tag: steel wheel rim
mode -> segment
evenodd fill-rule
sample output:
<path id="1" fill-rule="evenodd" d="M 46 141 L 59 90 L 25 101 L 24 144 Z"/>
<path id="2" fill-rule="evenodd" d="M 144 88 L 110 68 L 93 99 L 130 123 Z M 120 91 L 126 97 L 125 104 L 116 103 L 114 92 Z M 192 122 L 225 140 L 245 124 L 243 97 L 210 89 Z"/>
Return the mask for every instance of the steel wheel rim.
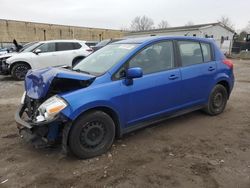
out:
<path id="1" fill-rule="evenodd" d="M 106 131 L 105 127 L 103 123 L 99 121 L 92 121 L 94 122 L 90 122 L 83 127 L 80 134 L 80 142 L 83 147 L 89 149 L 95 149 L 100 146 L 105 138 L 106 132 Z"/>

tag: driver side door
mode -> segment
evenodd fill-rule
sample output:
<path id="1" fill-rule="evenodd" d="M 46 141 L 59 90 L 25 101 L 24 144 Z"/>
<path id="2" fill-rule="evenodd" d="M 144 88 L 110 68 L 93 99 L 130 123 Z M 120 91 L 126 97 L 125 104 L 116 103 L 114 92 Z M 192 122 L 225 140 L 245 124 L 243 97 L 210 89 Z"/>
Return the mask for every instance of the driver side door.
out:
<path id="1" fill-rule="evenodd" d="M 175 65 L 173 42 L 171 41 L 165 41 L 150 45 L 146 47 L 134 56 L 127 64 L 127 68 L 138 67 L 142 68 L 143 72 L 143 77 L 139 78 L 133 80 L 133 84 L 129 85 L 121 84 L 122 93 L 127 93 L 125 94 L 124 107 L 125 105 L 127 127 L 134 125 L 158 116 L 166 114 L 172 111 L 177 110 L 180 105 L 181 89 L 181 77 L 179 68 Z"/>

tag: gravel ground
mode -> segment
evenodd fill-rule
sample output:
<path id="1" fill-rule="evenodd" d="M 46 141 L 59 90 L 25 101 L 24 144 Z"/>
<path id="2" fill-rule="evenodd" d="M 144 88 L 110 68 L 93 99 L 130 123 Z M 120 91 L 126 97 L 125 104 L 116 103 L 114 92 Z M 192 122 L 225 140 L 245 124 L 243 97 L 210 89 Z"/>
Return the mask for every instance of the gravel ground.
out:
<path id="1" fill-rule="evenodd" d="M 61 154 L 60 148 L 50 149 L 35 149 L 26 143 L 19 137 L 14 120 L 14 114 L 23 92 L 23 82 L 17 82 L 8 77 L 0 76 L 0 174 L 0 187 L 123 187 L 156 187 L 215 188 L 219 187 L 232 188 L 250 188 L 250 65 L 250 61 L 235 60 L 234 68 L 236 79 L 235 87 L 224 113 L 215 117 L 210 117 L 199 111 L 190 113 L 135 132 L 125 136 L 120 140 L 116 140 L 112 148 L 107 154 L 88 160 L 79 160 L 73 157 L 68 157 Z"/>

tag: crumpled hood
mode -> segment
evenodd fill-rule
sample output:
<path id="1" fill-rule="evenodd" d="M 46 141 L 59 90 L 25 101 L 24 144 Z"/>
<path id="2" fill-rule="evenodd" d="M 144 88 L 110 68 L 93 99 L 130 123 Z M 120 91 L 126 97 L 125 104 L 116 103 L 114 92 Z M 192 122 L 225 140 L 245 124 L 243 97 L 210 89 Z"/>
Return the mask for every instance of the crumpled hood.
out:
<path id="1" fill-rule="evenodd" d="M 62 68 L 59 68 L 49 67 L 47 68 L 34 70 L 30 70 L 27 74 L 25 80 L 25 86 L 26 94 L 31 98 L 35 99 L 39 99 L 45 97 L 47 93 L 54 78 L 63 78 L 75 80 L 85 81 L 95 79 L 95 76 L 85 74 L 76 72 Z"/>

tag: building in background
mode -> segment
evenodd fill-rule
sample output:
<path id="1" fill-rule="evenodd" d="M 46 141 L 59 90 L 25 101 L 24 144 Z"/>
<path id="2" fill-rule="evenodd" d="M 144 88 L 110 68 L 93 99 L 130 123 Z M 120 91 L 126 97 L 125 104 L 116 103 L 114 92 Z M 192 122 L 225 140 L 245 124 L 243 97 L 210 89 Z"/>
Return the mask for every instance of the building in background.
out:
<path id="1" fill-rule="evenodd" d="M 156 29 L 145 31 L 139 31 L 126 33 L 125 36 L 128 38 L 140 37 L 149 36 L 165 36 L 169 35 L 174 36 L 189 36 L 200 37 L 211 38 L 216 41 L 217 45 L 221 48 L 224 53 L 230 53 L 231 51 L 233 40 L 234 34 L 235 36 L 235 31 L 219 22 L 217 23 L 212 23 L 195 25 L 187 26 L 175 27 L 171 27 L 163 29 Z"/>
<path id="2" fill-rule="evenodd" d="M 35 41 L 49 40 L 60 39 L 75 39 L 91 41 L 99 41 L 104 39 L 113 38 L 120 38 L 124 36 L 124 32 L 119 30 L 108 29 L 94 28 L 71 26 L 51 24 L 40 23 L 21 21 L 8 20 L 0 19 L 0 48 L 12 43 L 13 39 L 16 39 L 20 43 L 25 43 Z"/>

